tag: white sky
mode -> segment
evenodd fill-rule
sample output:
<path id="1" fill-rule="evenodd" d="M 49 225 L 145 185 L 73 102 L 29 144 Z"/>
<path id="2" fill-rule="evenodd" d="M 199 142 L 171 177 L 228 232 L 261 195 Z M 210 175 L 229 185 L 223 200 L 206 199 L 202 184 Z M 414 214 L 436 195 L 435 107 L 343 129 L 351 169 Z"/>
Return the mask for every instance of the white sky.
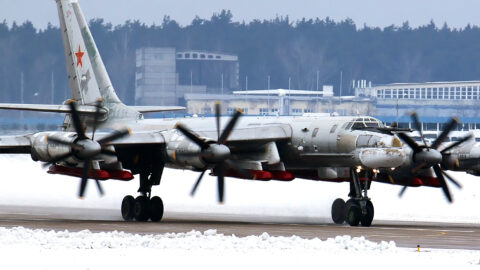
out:
<path id="1" fill-rule="evenodd" d="M 225 9 L 231 10 L 235 21 L 250 21 L 254 19 L 268 19 L 273 18 L 277 15 L 288 15 L 291 19 L 312 18 L 324 18 L 328 16 L 336 21 L 351 18 L 360 28 L 365 23 L 370 26 L 377 26 L 384 27 L 392 24 L 399 25 L 408 20 L 411 26 L 426 25 L 432 18 L 439 27 L 445 22 L 452 27 L 464 27 L 469 23 L 475 25 L 480 25 L 480 1 L 476 0 L 371 0 L 298 0 L 294 1 L 276 0 L 175 0 L 171 1 L 159 0 L 78 0 L 88 20 L 94 18 L 104 18 L 107 22 L 111 22 L 115 25 L 120 24 L 130 19 L 137 19 L 148 24 L 160 24 L 165 14 L 183 25 L 189 24 L 196 15 L 202 18 L 210 18 L 213 13 Z M 13 21 L 22 22 L 28 20 L 32 21 L 36 27 L 45 28 L 48 22 L 58 26 L 58 20 L 54 0 L 0 0 L 0 21 L 6 20 L 10 25 Z"/>

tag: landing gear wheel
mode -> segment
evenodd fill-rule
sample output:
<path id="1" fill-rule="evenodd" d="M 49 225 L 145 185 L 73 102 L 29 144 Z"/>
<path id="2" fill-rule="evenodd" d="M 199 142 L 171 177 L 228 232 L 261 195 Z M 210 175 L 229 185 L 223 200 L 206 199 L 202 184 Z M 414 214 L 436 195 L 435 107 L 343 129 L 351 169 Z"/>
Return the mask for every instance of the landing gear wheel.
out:
<path id="1" fill-rule="evenodd" d="M 335 200 L 332 205 L 331 212 L 332 220 L 333 220 L 335 224 L 343 224 L 345 220 L 345 208 L 346 204 L 344 200 L 340 198 L 339 198 Z"/>
<path id="2" fill-rule="evenodd" d="M 121 206 L 121 210 L 122 216 L 125 221 L 129 221 L 133 219 L 135 214 L 135 210 L 134 212 L 135 206 L 135 200 L 133 196 L 128 195 L 123 198 Z"/>
<path id="3" fill-rule="evenodd" d="M 345 209 L 345 219 L 347 223 L 351 226 L 358 226 L 359 223 L 361 218 L 361 210 L 359 205 L 357 201 L 351 199 L 346 202 Z"/>
<path id="4" fill-rule="evenodd" d="M 157 222 L 161 220 L 163 216 L 164 211 L 164 207 L 163 202 L 161 198 L 157 196 L 154 197 L 150 199 L 150 218 L 153 222 Z"/>
<path id="5" fill-rule="evenodd" d="M 134 216 L 137 221 L 146 221 L 149 219 L 150 213 L 150 203 L 149 199 L 145 196 L 139 196 L 135 199 Z"/>
<path id="6" fill-rule="evenodd" d="M 373 203 L 369 200 L 368 199 L 366 206 L 366 215 L 362 215 L 361 219 L 360 220 L 362 226 L 367 227 L 371 226 L 374 216 L 374 210 Z"/>

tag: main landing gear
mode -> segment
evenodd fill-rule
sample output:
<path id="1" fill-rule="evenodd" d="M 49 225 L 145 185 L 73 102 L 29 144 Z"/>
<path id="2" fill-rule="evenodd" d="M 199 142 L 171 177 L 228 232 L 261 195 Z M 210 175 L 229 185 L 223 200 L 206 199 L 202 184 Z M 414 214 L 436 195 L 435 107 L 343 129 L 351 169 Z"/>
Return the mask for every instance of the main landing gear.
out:
<path id="1" fill-rule="evenodd" d="M 149 219 L 154 222 L 158 222 L 162 219 L 164 211 L 164 207 L 163 202 L 161 198 L 157 196 L 151 197 L 151 191 L 152 185 L 156 185 L 160 184 L 151 179 L 157 179 L 157 177 L 153 175 L 149 177 L 150 173 L 140 173 L 140 187 L 138 191 L 141 195 L 135 198 L 130 195 L 124 197 L 122 201 L 121 210 L 122 216 L 125 221 L 129 221 L 134 219 L 137 221 L 148 221 Z"/>
<path id="2" fill-rule="evenodd" d="M 342 224 L 346 222 L 351 226 L 358 226 L 360 222 L 362 226 L 369 227 L 373 221 L 374 213 L 374 206 L 370 199 L 367 195 L 367 191 L 370 187 L 371 181 L 371 173 L 367 170 L 365 173 L 365 181 L 361 183 L 357 172 L 353 167 L 350 171 L 351 177 L 349 199 L 346 203 L 343 199 L 338 198 L 333 202 L 331 210 L 332 220 L 337 224 Z"/>

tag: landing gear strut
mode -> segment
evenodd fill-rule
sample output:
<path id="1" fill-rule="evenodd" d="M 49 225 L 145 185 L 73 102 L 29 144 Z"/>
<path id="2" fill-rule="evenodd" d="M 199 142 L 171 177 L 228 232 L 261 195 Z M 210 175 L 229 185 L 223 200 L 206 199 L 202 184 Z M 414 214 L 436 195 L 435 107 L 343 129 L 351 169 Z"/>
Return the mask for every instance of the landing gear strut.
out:
<path id="1" fill-rule="evenodd" d="M 158 222 L 162 219 L 164 211 L 164 207 L 162 199 L 157 196 L 151 197 L 151 189 L 153 185 L 158 185 L 162 171 L 158 171 L 154 173 L 144 172 L 140 173 L 140 187 L 138 191 L 141 195 L 135 198 L 130 195 L 124 197 L 121 207 L 122 216 L 124 220 L 129 221 L 134 219 L 137 221 L 148 221 L 149 219 L 154 222 Z"/>
<path id="2" fill-rule="evenodd" d="M 369 170 L 365 171 L 365 181 L 361 184 L 358 174 L 352 167 L 350 170 L 351 177 L 349 199 L 346 203 L 343 199 L 336 199 L 332 205 L 331 213 L 334 223 L 341 224 L 346 221 L 351 226 L 358 226 L 360 222 L 361 225 L 367 227 L 371 225 L 374 215 L 374 206 L 367 194 L 368 189 L 370 188 L 371 180 L 371 174 Z"/>

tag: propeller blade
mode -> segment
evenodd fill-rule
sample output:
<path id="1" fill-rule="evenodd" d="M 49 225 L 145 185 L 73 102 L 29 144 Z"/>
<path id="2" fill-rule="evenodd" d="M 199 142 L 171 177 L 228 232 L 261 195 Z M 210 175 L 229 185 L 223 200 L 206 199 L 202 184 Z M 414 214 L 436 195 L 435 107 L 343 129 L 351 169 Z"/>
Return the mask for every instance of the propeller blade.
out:
<path id="1" fill-rule="evenodd" d="M 407 186 L 403 186 L 401 190 L 400 191 L 398 196 L 401 197 L 402 197 L 405 192 L 407 188 Z"/>
<path id="2" fill-rule="evenodd" d="M 94 119 L 92 135 L 92 140 L 94 140 L 95 133 L 100 119 L 101 114 L 100 110 L 101 110 L 102 99 L 98 99 L 96 103 L 96 110 L 94 115 Z"/>
<path id="3" fill-rule="evenodd" d="M 99 192 L 100 195 L 103 196 L 105 195 L 103 194 L 105 194 L 103 189 L 101 185 L 99 180 L 96 179 L 95 182 L 97 186 L 97 188 Z"/>
<path id="4" fill-rule="evenodd" d="M 199 176 L 192 189 L 190 195 L 193 196 L 194 196 L 197 189 L 206 171 L 207 170 L 203 170 Z"/>
<path id="5" fill-rule="evenodd" d="M 460 189 L 462 189 L 462 185 L 457 181 L 450 175 L 446 173 L 446 172 L 442 170 L 442 172 L 445 177 L 446 178 L 456 186 Z"/>
<path id="6" fill-rule="evenodd" d="M 74 155 L 73 154 L 73 153 L 70 152 L 70 153 L 63 155 L 49 162 L 45 163 L 42 165 L 44 168 L 57 163 L 66 159 Z"/>
<path id="7" fill-rule="evenodd" d="M 217 141 L 219 141 L 220 137 L 220 129 L 221 131 L 220 123 L 220 119 L 221 109 L 220 104 L 221 103 L 217 102 L 215 104 L 215 115 L 216 119 L 217 135 Z"/>
<path id="8" fill-rule="evenodd" d="M 403 141 L 415 152 L 420 152 L 421 150 L 420 146 L 410 137 L 404 133 L 397 133 L 397 136 Z"/>
<path id="9" fill-rule="evenodd" d="M 92 170 L 94 175 L 96 185 L 100 195 L 101 196 L 105 195 L 104 194 L 103 188 L 102 187 L 98 179 L 98 175 L 96 170 L 94 169 Z M 92 164 L 91 167 L 93 167 Z"/>
<path id="10" fill-rule="evenodd" d="M 234 114 L 230 121 L 228 123 L 226 127 L 223 131 L 217 143 L 224 144 L 230 135 L 236 124 L 239 118 L 242 114 L 241 110 L 237 109 Z"/>
<path id="11" fill-rule="evenodd" d="M 187 128 L 181 124 L 178 124 L 174 127 L 178 130 L 193 142 L 199 146 L 202 150 L 208 148 L 209 145 L 195 134 L 192 132 Z"/>
<path id="12" fill-rule="evenodd" d="M 410 115 L 413 121 L 413 123 L 416 129 L 420 134 L 422 140 L 425 146 L 428 146 L 424 137 L 422 130 L 421 124 L 416 113 L 417 112 L 412 112 Z"/>
<path id="13" fill-rule="evenodd" d="M 63 145 L 69 146 L 73 149 L 78 150 L 83 150 L 84 148 L 84 147 L 75 143 L 70 142 L 66 141 L 53 137 L 47 137 L 47 141 L 53 143 L 55 143 Z"/>
<path id="14" fill-rule="evenodd" d="M 76 109 L 76 105 L 75 101 L 73 101 L 69 103 L 70 109 L 71 110 L 70 112 L 72 120 L 74 127 L 79 139 L 84 140 L 82 139 L 87 139 L 87 138 L 84 131 L 83 126 L 80 119 L 78 112 Z"/>
<path id="15" fill-rule="evenodd" d="M 113 132 L 112 134 L 97 141 L 100 145 L 103 145 L 110 142 L 121 138 L 131 133 L 130 129 L 124 129 L 122 130 Z"/>
<path id="16" fill-rule="evenodd" d="M 447 151 L 456 147 L 462 144 L 472 138 L 473 136 L 474 135 L 470 134 L 464 137 L 460 140 L 450 145 L 441 151 L 442 154 Z"/>
<path id="17" fill-rule="evenodd" d="M 224 167 L 222 163 L 221 163 L 216 167 L 218 175 L 217 175 L 218 193 L 218 201 L 221 203 L 223 203 L 224 199 L 224 187 L 225 183 L 224 176 Z"/>
<path id="18" fill-rule="evenodd" d="M 82 172 L 81 185 L 80 183 L 79 197 L 83 199 L 84 195 L 88 179 L 88 173 L 90 169 L 90 160 L 85 160 L 84 163 Z"/>
<path id="19" fill-rule="evenodd" d="M 453 201 L 452 198 L 451 194 L 449 190 L 445 180 L 441 169 L 439 165 L 434 165 L 433 168 L 434 170 L 441 187 L 445 195 L 450 203 Z"/>
<path id="20" fill-rule="evenodd" d="M 447 137 L 450 132 L 456 127 L 459 121 L 457 118 L 453 117 L 445 127 L 441 133 L 431 146 L 431 148 L 436 149 L 442 144 Z"/>

